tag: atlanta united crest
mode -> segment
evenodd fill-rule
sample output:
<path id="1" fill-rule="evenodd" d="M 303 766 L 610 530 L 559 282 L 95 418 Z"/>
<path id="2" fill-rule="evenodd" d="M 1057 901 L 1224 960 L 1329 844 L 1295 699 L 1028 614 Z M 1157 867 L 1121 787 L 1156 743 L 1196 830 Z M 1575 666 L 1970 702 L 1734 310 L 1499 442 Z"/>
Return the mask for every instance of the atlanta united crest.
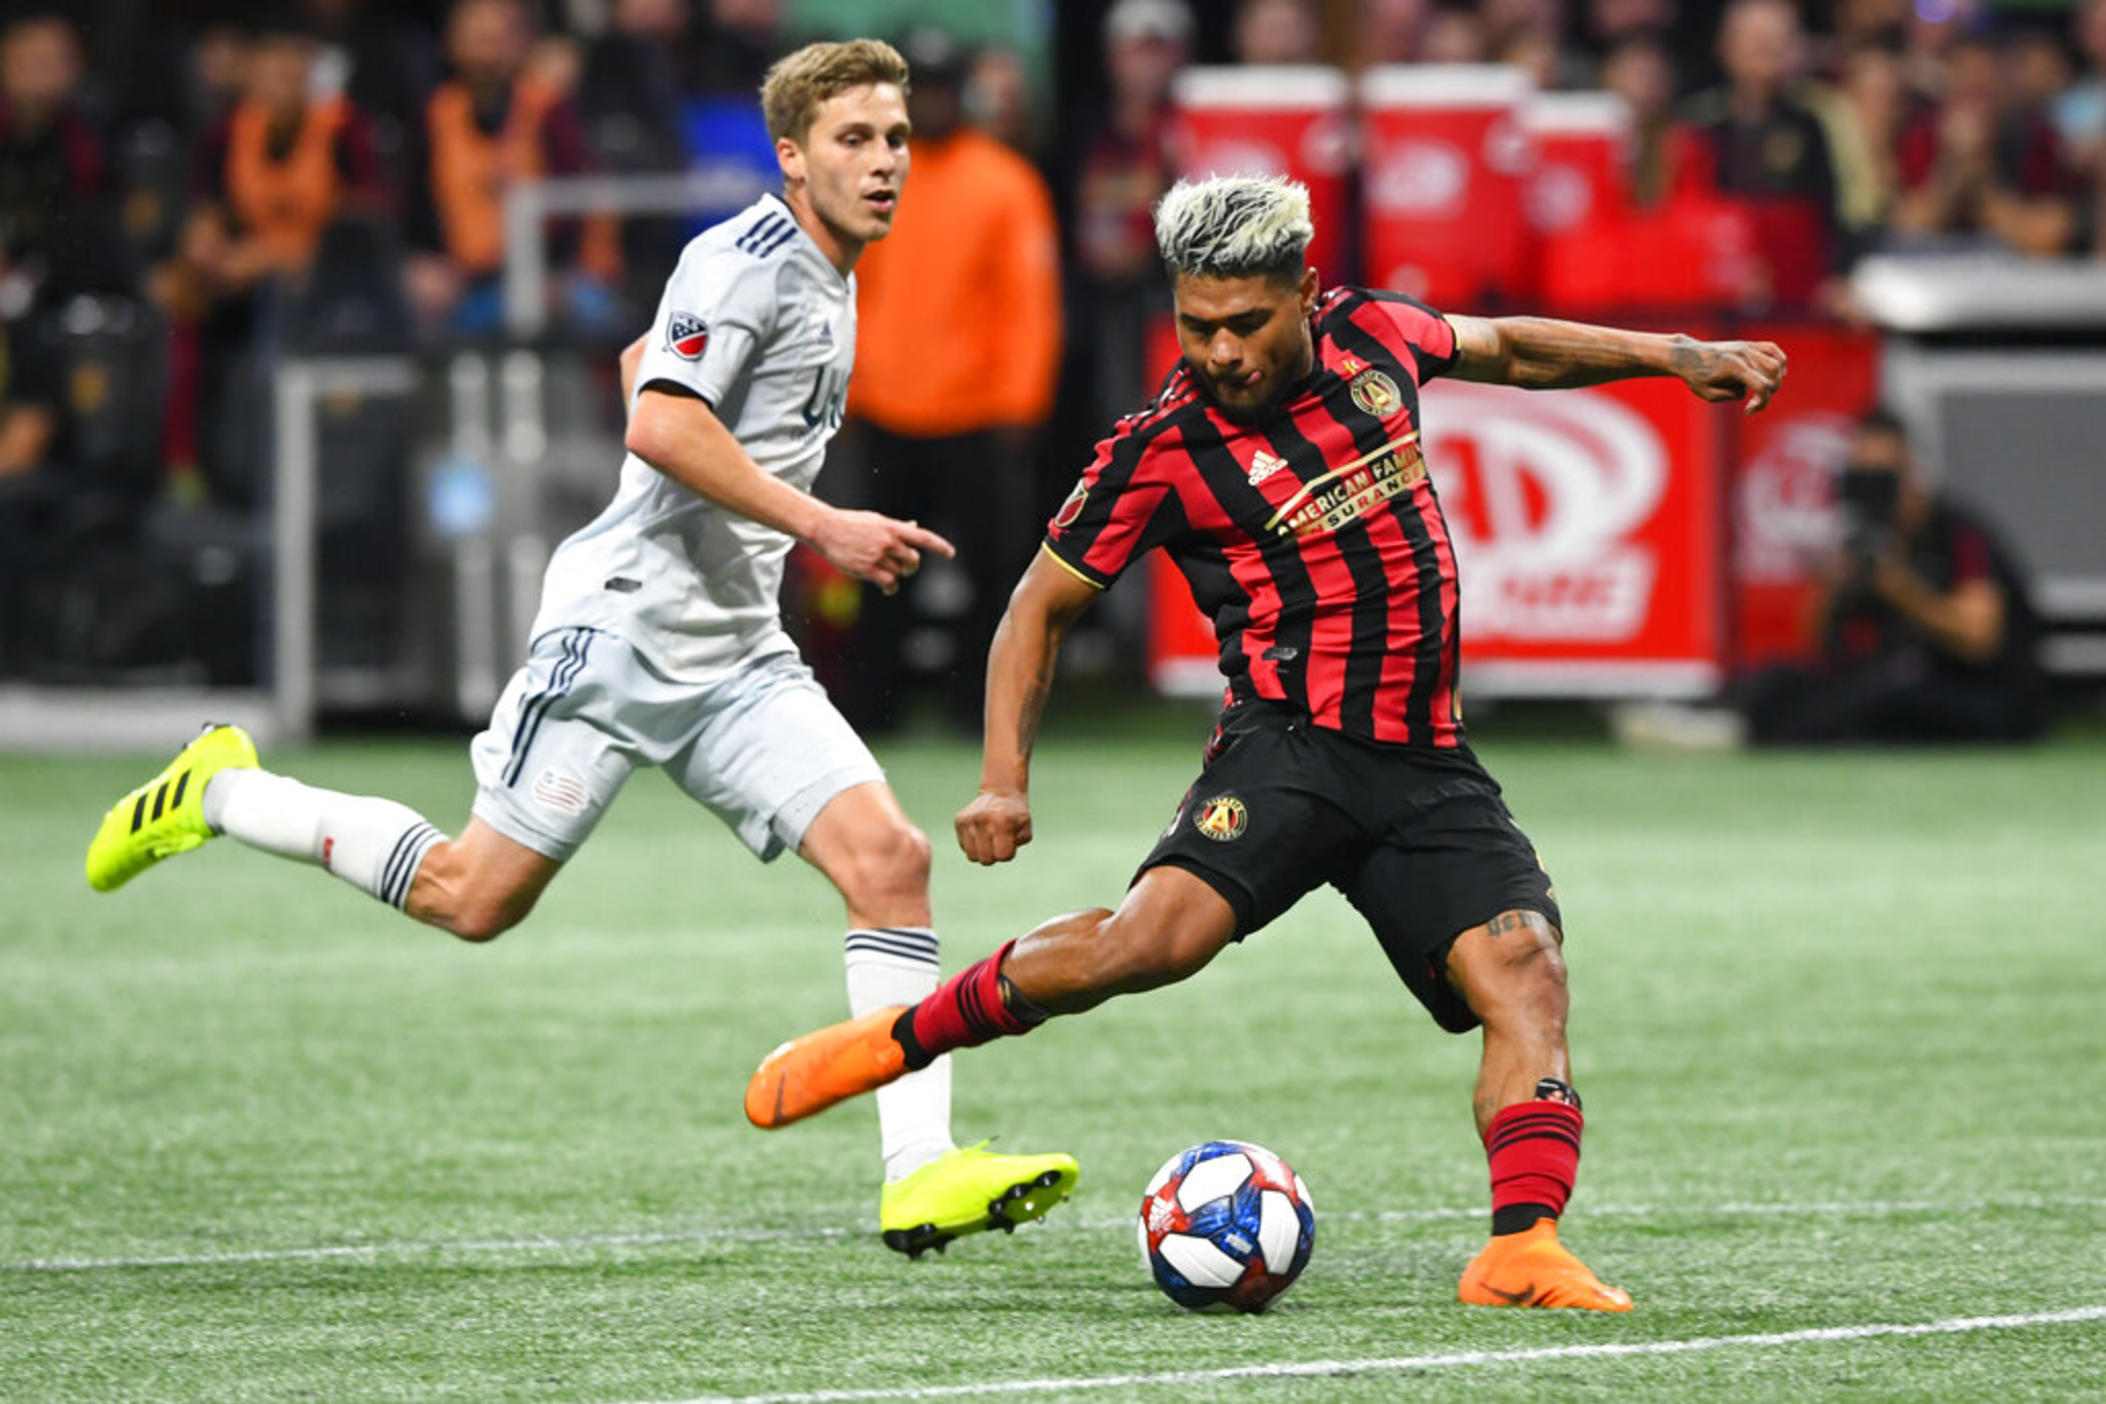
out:
<path id="1" fill-rule="evenodd" d="M 1371 368 L 1363 371 L 1350 382 L 1350 394 L 1356 405 L 1364 411 L 1379 418 L 1386 418 L 1401 408 L 1402 398 L 1397 384 L 1382 371 Z"/>
<path id="2" fill-rule="evenodd" d="M 1234 796 L 1224 795 L 1204 801 L 1197 809 L 1194 820 L 1194 827 L 1201 835 L 1219 842 L 1232 841 L 1242 836 L 1247 827 L 1248 815 L 1246 806 Z"/>

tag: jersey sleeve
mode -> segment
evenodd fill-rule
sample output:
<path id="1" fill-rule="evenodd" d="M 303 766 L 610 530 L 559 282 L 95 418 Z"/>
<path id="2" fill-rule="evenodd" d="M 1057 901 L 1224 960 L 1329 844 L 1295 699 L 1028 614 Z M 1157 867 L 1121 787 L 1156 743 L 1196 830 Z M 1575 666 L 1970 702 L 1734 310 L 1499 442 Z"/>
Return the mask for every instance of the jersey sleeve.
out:
<path id="1" fill-rule="evenodd" d="M 1405 294 L 1384 291 L 1373 295 L 1373 305 L 1388 324 L 1392 334 L 1384 337 L 1402 360 L 1408 356 L 1416 368 L 1418 383 L 1423 384 L 1450 369 L 1455 362 L 1458 348 L 1454 329 L 1443 315 L 1426 304 Z"/>
<path id="2" fill-rule="evenodd" d="M 1163 469 L 1176 455 L 1157 449 L 1160 432 L 1143 429 L 1148 417 L 1142 414 L 1121 422 L 1110 437 L 1099 443 L 1093 460 L 1048 524 L 1043 548 L 1087 583 L 1107 589 L 1132 562 L 1175 535 L 1184 521 L 1182 505 Z"/>
<path id="3" fill-rule="evenodd" d="M 679 263 L 663 294 L 636 376 L 637 392 L 650 388 L 693 395 L 715 409 L 740 378 L 749 372 L 774 323 L 778 262 L 764 262 L 734 248 L 703 250 L 691 247 Z"/>

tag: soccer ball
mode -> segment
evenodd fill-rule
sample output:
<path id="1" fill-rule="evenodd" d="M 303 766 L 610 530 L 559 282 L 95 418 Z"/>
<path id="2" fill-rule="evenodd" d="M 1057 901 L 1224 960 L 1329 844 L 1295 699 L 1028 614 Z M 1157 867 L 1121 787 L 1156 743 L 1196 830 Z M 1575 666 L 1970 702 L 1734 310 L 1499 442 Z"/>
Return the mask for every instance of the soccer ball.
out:
<path id="1" fill-rule="evenodd" d="M 1269 1150 L 1243 1142 L 1216 1139 L 1184 1150 L 1166 1162 L 1148 1184 L 1137 1220 L 1142 1259 L 1158 1286 L 1178 1304 L 1197 1311 L 1224 1305 L 1254 1313 L 1287 1289 L 1306 1266 L 1313 1243 L 1315 1216 L 1307 1186 L 1286 1162 Z"/>

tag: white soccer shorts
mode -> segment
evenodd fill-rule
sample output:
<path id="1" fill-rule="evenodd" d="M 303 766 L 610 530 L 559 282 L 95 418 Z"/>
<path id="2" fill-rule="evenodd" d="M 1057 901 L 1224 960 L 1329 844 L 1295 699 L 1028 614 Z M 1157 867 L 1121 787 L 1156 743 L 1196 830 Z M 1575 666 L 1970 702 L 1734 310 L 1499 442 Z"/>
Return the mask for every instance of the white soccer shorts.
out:
<path id="1" fill-rule="evenodd" d="M 471 753 L 479 788 L 472 812 L 505 836 L 560 862 L 574 855 L 635 767 L 661 767 L 686 794 L 716 813 L 763 862 L 800 846 L 806 829 L 830 800 L 851 786 L 884 779 L 882 769 L 794 651 L 775 652 L 755 659 L 713 684 L 682 683 L 666 678 L 617 635 L 575 627 L 542 635 L 497 702 L 490 725 L 473 740 Z"/>

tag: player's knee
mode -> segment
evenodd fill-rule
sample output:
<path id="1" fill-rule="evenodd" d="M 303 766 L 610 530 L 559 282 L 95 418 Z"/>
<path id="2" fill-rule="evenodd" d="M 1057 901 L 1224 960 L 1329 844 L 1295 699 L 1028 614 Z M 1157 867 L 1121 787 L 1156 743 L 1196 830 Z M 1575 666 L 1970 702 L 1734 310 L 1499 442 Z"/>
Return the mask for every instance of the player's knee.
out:
<path id="1" fill-rule="evenodd" d="M 464 941 L 479 944 L 491 941 L 518 924 L 524 914 L 500 903 L 474 902 L 465 905 L 448 916 L 444 923 L 447 930 Z"/>
<path id="2" fill-rule="evenodd" d="M 411 914 L 471 943 L 488 943 L 520 923 L 532 909 L 537 893 L 500 880 L 459 841 L 450 841 L 435 845 L 419 869 L 406 904 Z"/>
<path id="3" fill-rule="evenodd" d="M 875 827 L 860 838 L 850 856 L 842 884 L 851 900 L 919 893 L 927 889 L 932 859 L 931 843 L 919 828 L 903 820 Z"/>
<path id="4" fill-rule="evenodd" d="M 1456 973 L 1473 1013 L 1488 1024 L 1562 1020 L 1567 1004 L 1567 970 L 1557 929 L 1538 913 L 1516 911 L 1502 914 L 1486 927 L 1484 937 L 1457 951 L 1462 960 Z"/>

